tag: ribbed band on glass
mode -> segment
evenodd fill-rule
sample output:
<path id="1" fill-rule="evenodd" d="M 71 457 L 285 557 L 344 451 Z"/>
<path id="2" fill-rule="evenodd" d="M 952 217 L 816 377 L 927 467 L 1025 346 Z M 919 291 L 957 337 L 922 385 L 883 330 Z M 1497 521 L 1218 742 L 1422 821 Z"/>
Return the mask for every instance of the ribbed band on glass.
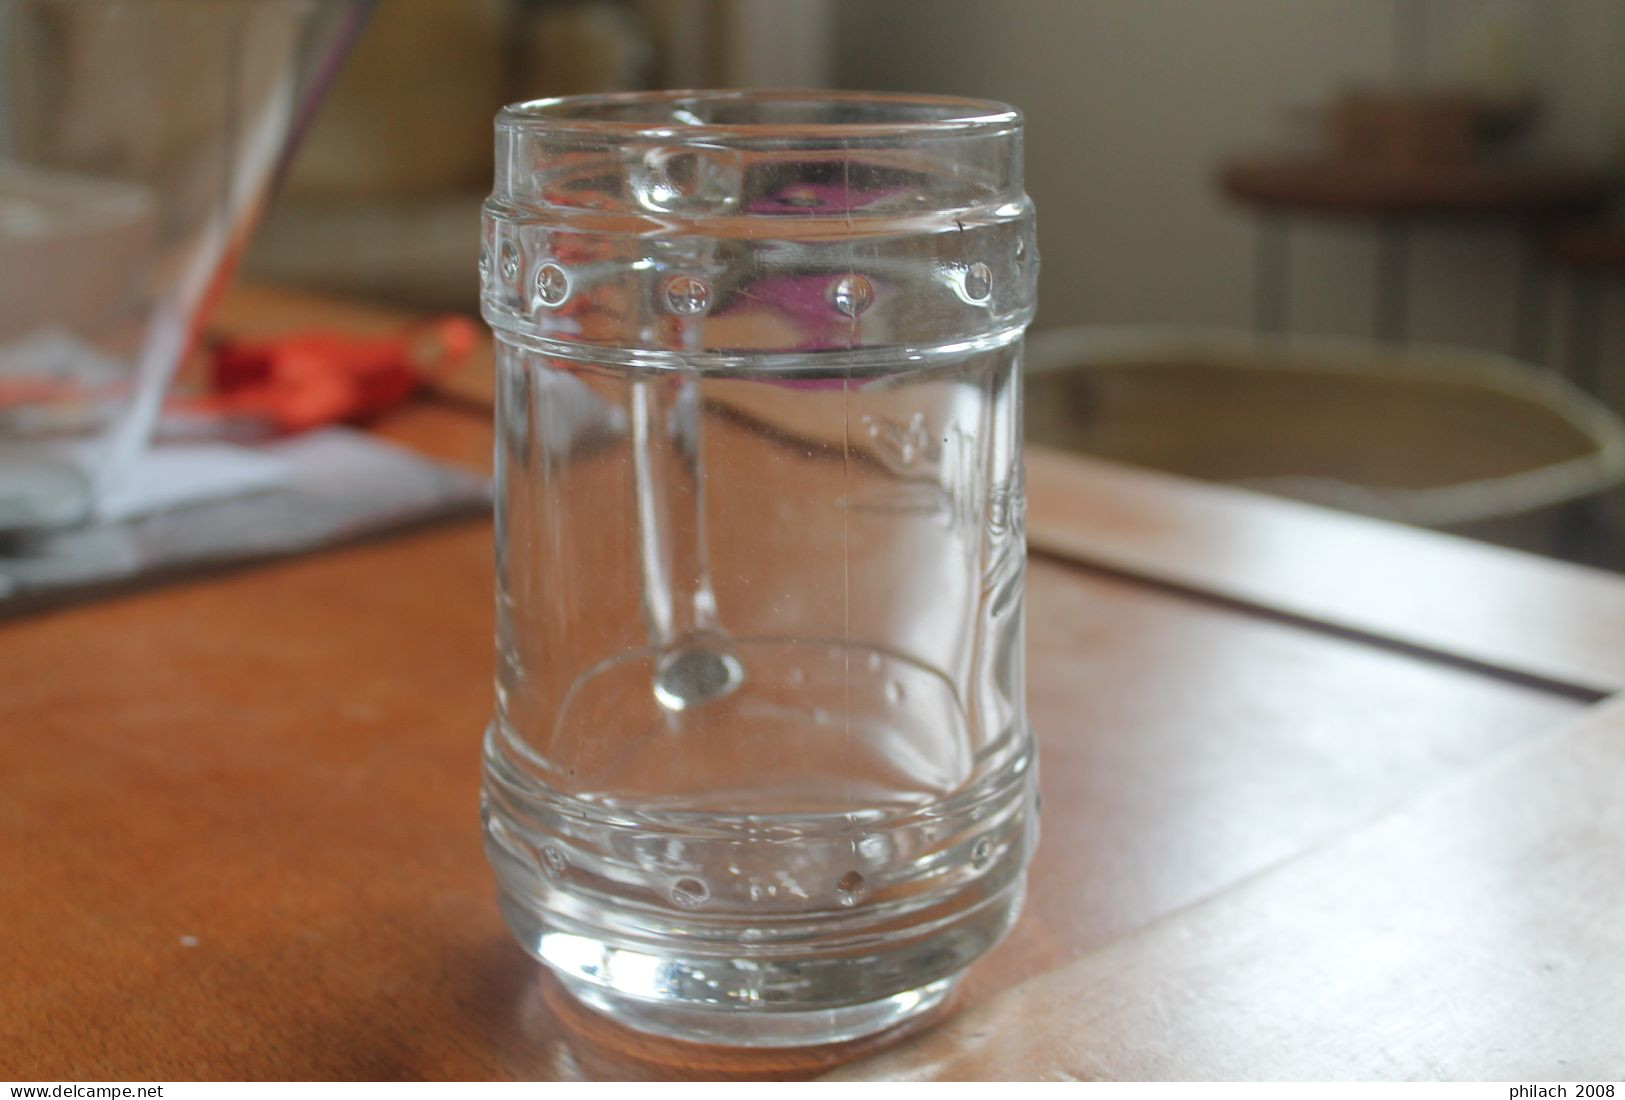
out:
<path id="1" fill-rule="evenodd" d="M 504 340 L 566 357 L 693 366 L 846 352 L 845 360 L 900 360 L 1014 340 L 1034 312 L 1037 265 L 1032 206 L 1022 189 L 1020 116 L 1002 105 L 931 97 L 867 97 L 837 93 L 655 93 L 550 101 L 508 108 L 496 121 L 496 187 L 485 207 L 481 269 L 483 314 Z"/>

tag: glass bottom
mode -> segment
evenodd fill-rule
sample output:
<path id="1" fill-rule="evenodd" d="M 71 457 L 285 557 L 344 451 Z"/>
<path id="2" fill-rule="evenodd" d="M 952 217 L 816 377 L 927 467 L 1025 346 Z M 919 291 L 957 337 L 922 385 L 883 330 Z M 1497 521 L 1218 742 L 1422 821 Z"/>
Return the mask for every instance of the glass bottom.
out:
<path id="1" fill-rule="evenodd" d="M 487 852 L 497 874 L 502 914 L 521 946 L 551 969 L 578 1000 L 632 1028 L 706 1044 L 787 1048 L 841 1042 L 893 1028 L 940 1005 L 964 969 L 1004 937 L 1020 912 L 1029 858 L 1037 838 L 1036 771 L 1025 729 L 1015 741 L 1027 750 L 953 796 L 911 810 L 767 815 L 685 811 L 633 814 L 551 790 L 526 769 L 499 720 L 488 733 L 484 817 Z"/>
<path id="2" fill-rule="evenodd" d="M 818 1010 L 763 1012 L 717 1010 L 684 1003 L 660 1001 L 628 995 L 592 983 L 561 978 L 562 986 L 581 1003 L 628 1028 L 677 1040 L 732 1047 L 775 1048 L 809 1047 L 844 1042 L 890 1030 L 933 1012 L 943 1004 L 960 980 L 958 974 L 867 1003 Z"/>
<path id="3" fill-rule="evenodd" d="M 966 968 L 1001 939 L 1020 913 L 1026 880 L 1020 874 L 1003 889 L 954 917 L 948 927 L 902 928 L 854 949 L 818 951 L 814 945 L 764 957 L 742 942 L 723 954 L 699 954 L 676 937 L 668 944 L 636 943 L 595 932 L 556 912 L 542 912 L 509 882 L 501 897 L 503 914 L 522 946 L 555 973 L 564 989 L 585 1005 L 630 1028 L 682 1040 L 722 1046 L 797 1047 L 843 1042 L 888 1030 L 931 1011 L 945 1000 Z"/>

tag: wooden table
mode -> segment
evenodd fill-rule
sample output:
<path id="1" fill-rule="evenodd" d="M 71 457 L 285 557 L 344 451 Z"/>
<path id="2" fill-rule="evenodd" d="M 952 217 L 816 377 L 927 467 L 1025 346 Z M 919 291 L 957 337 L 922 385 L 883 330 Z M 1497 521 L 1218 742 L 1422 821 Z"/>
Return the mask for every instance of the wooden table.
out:
<path id="1" fill-rule="evenodd" d="M 1464 1077 L 1584 1080 L 1625 1074 L 1625 712 L 1605 698 L 1625 684 L 1625 583 L 1603 574 L 1261 497 L 1041 452 L 1030 456 L 1029 698 L 1043 753 L 1044 825 L 1026 913 L 1009 939 L 973 969 L 947 1019 L 915 1035 L 810 1052 L 739 1053 L 646 1039 L 575 1008 L 509 938 L 499 919 L 477 829 L 478 740 L 490 706 L 491 531 L 469 522 L 0 623 L 0 1077 L 16 1079 L 798 1077 L 829 1071 L 876 1077 Z M 477 373 L 381 423 L 384 434 L 473 467 L 488 463 L 487 384 Z M 236 296 L 222 322 L 238 331 L 312 320 L 378 326 L 388 315 L 264 292 Z"/>
<path id="2" fill-rule="evenodd" d="M 1245 156 L 1233 158 L 1220 165 L 1218 184 L 1227 197 L 1260 213 L 1255 270 L 1255 324 L 1261 331 L 1280 332 L 1286 328 L 1289 284 L 1289 219 L 1297 215 L 1374 224 L 1378 230 L 1374 330 L 1380 339 L 1403 340 L 1408 333 L 1410 236 L 1414 226 L 1426 222 L 1493 222 L 1525 229 L 1596 208 L 1606 196 L 1608 180 L 1600 171 L 1582 166 L 1544 163 L 1405 165 L 1316 156 Z M 1512 341 L 1515 354 L 1529 361 L 1537 357 L 1545 323 L 1537 248 L 1526 246 Z"/>

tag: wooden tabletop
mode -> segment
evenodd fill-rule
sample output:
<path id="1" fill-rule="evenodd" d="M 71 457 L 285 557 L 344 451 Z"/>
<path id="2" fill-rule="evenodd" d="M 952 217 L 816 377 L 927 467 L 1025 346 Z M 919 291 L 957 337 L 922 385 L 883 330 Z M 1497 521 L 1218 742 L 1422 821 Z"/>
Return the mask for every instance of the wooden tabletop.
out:
<path id="1" fill-rule="evenodd" d="M 1007 941 L 975 967 L 944 1018 L 917 1033 L 808 1052 L 735 1052 L 642 1038 L 573 1006 L 512 941 L 500 922 L 478 832 L 479 739 L 491 704 L 491 528 L 473 522 L 203 578 L 0 624 L 0 1076 L 14 1079 L 798 1077 L 1448 1077 L 1589 1080 L 1625 1074 L 1625 800 L 1625 714 L 1606 699 L 1625 684 L 1625 584 L 1610 576 L 1353 517 L 1048 453 L 1030 455 L 1029 696 L 1043 759 L 1044 819 L 1025 915 Z M 378 425 L 390 437 L 475 468 L 490 462 L 485 367 Z M 239 332 L 304 322 L 388 325 L 390 314 L 260 291 L 229 301 L 221 323 Z"/>
<path id="2" fill-rule="evenodd" d="M 1590 209 L 1604 200 L 1609 181 L 1596 169 L 1572 165 L 1532 163 L 1475 163 L 1431 165 L 1390 164 L 1316 156 L 1265 156 L 1239 156 L 1220 165 L 1219 182 L 1225 193 L 1234 200 L 1261 208 L 1302 210 L 1327 215 L 1397 217 L 1546 217 Z"/>

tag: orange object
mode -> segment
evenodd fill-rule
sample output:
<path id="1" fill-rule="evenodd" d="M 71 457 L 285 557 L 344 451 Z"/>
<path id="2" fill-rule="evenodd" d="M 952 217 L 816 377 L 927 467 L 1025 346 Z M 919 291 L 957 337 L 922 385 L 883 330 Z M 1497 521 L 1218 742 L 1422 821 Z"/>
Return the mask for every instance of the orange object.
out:
<path id="1" fill-rule="evenodd" d="M 297 432 L 330 423 L 360 421 L 403 402 L 431 379 L 447 374 L 465 361 L 480 334 L 475 322 L 459 317 L 446 317 L 410 327 L 398 335 L 386 337 L 354 337 L 328 330 L 307 330 L 269 340 L 217 342 L 210 350 L 210 395 L 191 406 L 207 413 L 264 420 L 280 432 Z"/>

